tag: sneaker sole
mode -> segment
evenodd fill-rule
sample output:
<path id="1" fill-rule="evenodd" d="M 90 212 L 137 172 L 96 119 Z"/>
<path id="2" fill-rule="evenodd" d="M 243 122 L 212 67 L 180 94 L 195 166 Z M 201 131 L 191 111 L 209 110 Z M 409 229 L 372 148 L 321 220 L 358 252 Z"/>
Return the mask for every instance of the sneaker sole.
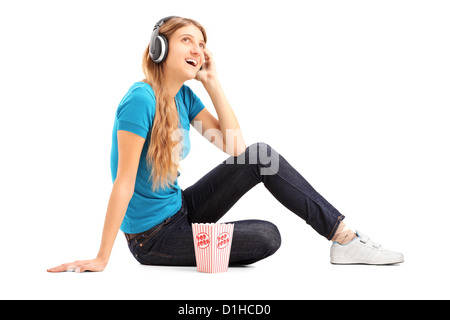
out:
<path id="1" fill-rule="evenodd" d="M 404 259 L 400 259 L 382 262 L 372 262 L 364 260 L 349 260 L 336 258 L 332 258 L 330 261 L 331 264 L 340 264 L 344 265 L 355 264 L 377 265 L 391 265 L 401 263 L 405 262 L 404 261 Z"/>

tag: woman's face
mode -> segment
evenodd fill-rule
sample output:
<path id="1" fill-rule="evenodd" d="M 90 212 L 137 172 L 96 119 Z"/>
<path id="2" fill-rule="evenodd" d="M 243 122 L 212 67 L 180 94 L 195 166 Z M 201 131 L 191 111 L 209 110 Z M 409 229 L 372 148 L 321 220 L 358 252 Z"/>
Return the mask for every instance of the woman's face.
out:
<path id="1" fill-rule="evenodd" d="M 202 32 L 198 28 L 193 25 L 187 26 L 179 29 L 174 33 L 169 41 L 169 47 L 167 59 L 165 61 L 164 71 L 166 76 L 175 78 L 175 79 L 183 81 L 189 80 L 194 78 L 205 60 L 204 53 L 205 44 Z"/>

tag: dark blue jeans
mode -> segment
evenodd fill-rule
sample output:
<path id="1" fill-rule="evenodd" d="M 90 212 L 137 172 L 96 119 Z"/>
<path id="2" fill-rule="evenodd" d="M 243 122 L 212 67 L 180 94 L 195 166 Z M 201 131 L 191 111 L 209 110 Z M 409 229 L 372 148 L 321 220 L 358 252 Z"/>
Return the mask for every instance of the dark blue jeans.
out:
<path id="1" fill-rule="evenodd" d="M 236 157 L 231 156 L 208 173 L 193 185 L 182 191 L 182 207 L 176 214 L 157 226 L 129 240 L 129 249 L 140 263 L 154 265 L 195 266 L 195 255 L 191 223 L 213 223 L 218 221 L 243 195 L 257 184 L 262 182 L 268 191 L 284 206 L 304 220 L 321 235 L 330 240 L 344 216 L 317 192 L 284 158 L 268 145 L 264 143 L 256 143 L 246 148 L 245 152 Z M 250 264 L 265 258 L 275 253 L 281 245 L 281 236 L 276 226 L 268 221 L 258 220 L 234 221 L 234 229 L 230 259 L 230 265 L 237 264 Z"/>

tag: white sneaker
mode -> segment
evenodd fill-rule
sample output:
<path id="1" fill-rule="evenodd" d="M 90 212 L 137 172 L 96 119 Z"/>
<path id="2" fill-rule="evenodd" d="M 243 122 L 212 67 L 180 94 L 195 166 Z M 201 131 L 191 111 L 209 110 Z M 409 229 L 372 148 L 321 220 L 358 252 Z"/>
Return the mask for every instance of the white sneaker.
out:
<path id="1" fill-rule="evenodd" d="M 363 264 L 380 265 L 400 263 L 404 262 L 404 258 L 402 253 L 395 252 L 385 249 L 379 244 L 370 240 L 368 236 L 364 235 L 357 231 L 356 230 L 357 237 L 347 244 L 343 245 L 333 241 L 330 251 L 330 262 L 333 264 Z"/>

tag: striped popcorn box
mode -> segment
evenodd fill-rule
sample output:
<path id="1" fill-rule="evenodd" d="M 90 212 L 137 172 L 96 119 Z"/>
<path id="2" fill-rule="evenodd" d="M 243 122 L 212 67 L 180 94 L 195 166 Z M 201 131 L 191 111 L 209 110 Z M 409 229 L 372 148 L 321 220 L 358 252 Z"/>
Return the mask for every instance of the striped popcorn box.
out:
<path id="1" fill-rule="evenodd" d="M 211 223 L 201 224 L 193 223 L 192 226 L 196 259 L 197 268 L 198 272 L 213 273 L 227 272 L 228 268 L 230 254 L 234 227 L 234 224 Z"/>

